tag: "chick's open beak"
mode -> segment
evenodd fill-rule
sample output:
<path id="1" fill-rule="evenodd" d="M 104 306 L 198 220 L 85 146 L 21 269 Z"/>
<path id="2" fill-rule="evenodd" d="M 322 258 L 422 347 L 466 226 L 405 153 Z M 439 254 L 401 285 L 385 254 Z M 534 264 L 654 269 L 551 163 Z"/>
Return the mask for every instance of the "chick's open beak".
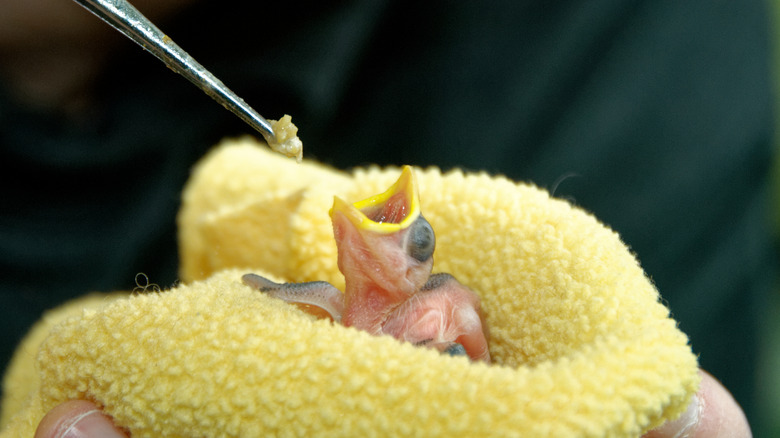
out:
<path id="1" fill-rule="evenodd" d="M 351 204 L 335 196 L 333 207 L 330 211 L 331 218 L 337 212 L 343 213 L 358 230 L 371 231 L 380 234 L 390 234 L 403 230 L 416 220 L 420 213 L 419 199 L 417 191 L 416 178 L 410 166 L 404 166 L 401 175 L 397 181 L 385 192 Z"/>

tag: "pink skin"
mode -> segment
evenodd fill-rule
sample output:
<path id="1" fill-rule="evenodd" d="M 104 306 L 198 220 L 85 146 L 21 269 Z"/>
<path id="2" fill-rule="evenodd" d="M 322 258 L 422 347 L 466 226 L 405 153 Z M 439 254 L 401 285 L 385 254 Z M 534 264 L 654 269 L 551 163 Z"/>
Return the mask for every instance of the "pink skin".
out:
<path id="1" fill-rule="evenodd" d="M 469 356 L 474 360 L 490 361 L 484 326 L 479 311 L 479 299 L 475 294 L 452 277 L 445 274 L 441 285 L 433 289 L 418 292 L 391 312 L 382 327 L 382 333 L 389 334 L 399 339 L 418 345 L 422 345 L 442 351 L 451 346 L 453 342 L 462 345 Z"/>
<path id="2" fill-rule="evenodd" d="M 243 279 L 245 283 L 271 295 L 289 302 L 312 305 L 326 310 L 335 321 L 364 330 L 375 335 L 388 334 L 400 340 L 442 351 L 449 351 L 459 343 L 471 359 L 490 362 L 486 333 L 480 312 L 478 296 L 451 276 L 444 274 L 430 275 L 433 264 L 433 231 L 419 212 L 414 175 L 409 167 L 405 167 L 399 180 L 387 192 L 352 205 L 336 197 L 331 215 L 338 252 L 338 265 L 345 278 L 344 295 L 334 287 L 323 282 L 292 284 L 277 284 L 253 274 L 246 274 Z"/>
<path id="3" fill-rule="evenodd" d="M 418 262 L 403 252 L 403 242 L 408 232 L 408 228 L 392 234 L 382 235 L 358 228 L 340 211 L 333 211 L 332 219 L 338 250 L 338 267 L 345 277 L 345 312 L 343 322 L 345 326 L 354 326 L 374 334 L 381 334 L 381 324 L 387 317 L 389 312 L 414 296 L 425 283 L 430 275 L 433 262 L 432 257 L 424 262 Z"/>

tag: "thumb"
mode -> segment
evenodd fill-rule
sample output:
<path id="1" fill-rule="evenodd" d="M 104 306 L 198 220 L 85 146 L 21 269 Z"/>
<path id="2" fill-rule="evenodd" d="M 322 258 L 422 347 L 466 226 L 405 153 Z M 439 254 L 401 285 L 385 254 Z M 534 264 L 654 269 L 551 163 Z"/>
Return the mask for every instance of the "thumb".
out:
<path id="1" fill-rule="evenodd" d="M 645 434 L 643 438 L 669 438 L 673 437 L 706 438 L 726 437 L 735 438 L 748 438 L 752 437 L 751 429 L 743 411 L 730 393 L 724 386 L 708 373 L 704 371 L 699 371 L 702 378 L 699 391 L 694 397 L 688 409 L 681 417 Z"/>
<path id="2" fill-rule="evenodd" d="M 127 438 L 127 435 L 114 425 L 110 417 L 106 415 L 93 403 L 82 400 L 72 400 L 58 405 L 47 413 L 39 424 L 34 437 L 39 438 L 89 438 L 94 437 L 117 438 Z"/>

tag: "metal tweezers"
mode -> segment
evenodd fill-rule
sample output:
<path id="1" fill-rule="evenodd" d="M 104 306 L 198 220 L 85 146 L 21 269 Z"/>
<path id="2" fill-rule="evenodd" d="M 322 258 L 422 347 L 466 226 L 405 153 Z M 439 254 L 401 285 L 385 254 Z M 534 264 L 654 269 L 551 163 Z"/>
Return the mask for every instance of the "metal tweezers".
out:
<path id="1" fill-rule="evenodd" d="M 166 35 L 126 0 L 73 0 L 100 18 L 164 62 L 170 68 L 183 76 L 200 88 L 208 95 L 228 109 L 262 134 L 269 144 L 278 143 L 270 123 L 247 104 Z"/>

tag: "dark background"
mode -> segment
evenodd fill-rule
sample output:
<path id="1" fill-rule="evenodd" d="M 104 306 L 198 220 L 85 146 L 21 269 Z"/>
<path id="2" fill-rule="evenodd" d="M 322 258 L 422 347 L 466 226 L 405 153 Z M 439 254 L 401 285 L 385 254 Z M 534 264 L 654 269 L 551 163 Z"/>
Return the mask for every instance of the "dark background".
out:
<path id="1" fill-rule="evenodd" d="M 764 425 L 757 407 L 756 363 L 769 293 L 774 291 L 776 258 L 767 226 L 768 180 L 774 127 L 767 4 L 756 0 L 625 1 L 589 1 L 461 3 L 453 1 L 337 2 L 268 4 L 200 2 L 160 27 L 267 118 L 291 114 L 305 145 L 305 155 L 344 168 L 371 163 L 428 165 L 483 170 L 538 184 L 584 208 L 620 233 L 651 277 L 700 356 L 701 366 L 723 381 L 744 408 L 758 437 Z M 88 116 L 75 120 L 60 113 L 32 110 L 0 90 L 0 310 L 0 363 L 6 363 L 16 343 L 43 311 L 87 291 L 132 290 L 139 271 L 164 288 L 176 282 L 175 218 L 181 189 L 194 162 L 221 138 L 250 132 L 250 128 L 136 46 L 127 41 L 95 84 L 99 97 Z"/>

